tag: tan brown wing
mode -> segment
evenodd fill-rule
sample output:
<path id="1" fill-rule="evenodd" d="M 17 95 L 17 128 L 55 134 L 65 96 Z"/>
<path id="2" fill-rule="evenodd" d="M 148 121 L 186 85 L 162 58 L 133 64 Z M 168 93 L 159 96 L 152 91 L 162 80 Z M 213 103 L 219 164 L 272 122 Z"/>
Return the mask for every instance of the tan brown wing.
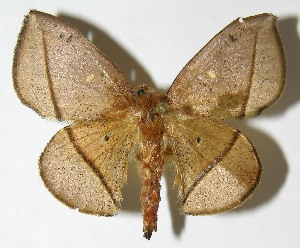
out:
<path id="1" fill-rule="evenodd" d="M 131 128 L 126 122 L 117 121 L 104 123 L 98 122 L 91 122 L 87 124 L 75 124 L 64 128 L 57 133 L 48 144 L 40 158 L 40 174 L 46 186 L 55 197 L 67 205 L 72 208 L 78 208 L 80 212 L 83 212 L 100 215 L 115 215 L 119 209 L 122 200 L 121 191 L 122 187 L 126 181 L 127 176 L 127 165 L 134 137 Z"/>
<path id="2" fill-rule="evenodd" d="M 283 49 L 277 28 L 276 17 L 269 14 L 262 14 L 256 16 L 235 20 L 211 40 L 183 69 L 175 80 L 168 93 L 168 96 L 173 106 L 179 109 L 189 109 L 201 115 L 210 115 L 223 118 L 234 117 L 255 116 L 279 98 L 285 83 L 285 61 Z"/>
<path id="3" fill-rule="evenodd" d="M 173 152 L 173 158 L 177 171 L 177 175 L 175 181 L 179 190 L 179 197 L 183 213 L 194 215 L 201 215 L 217 213 L 229 210 L 241 204 L 252 192 L 259 182 L 261 171 L 261 164 L 251 143 L 238 131 L 215 120 L 205 118 L 181 120 L 173 116 L 170 120 L 167 132 L 170 146 Z"/>
<path id="4" fill-rule="evenodd" d="M 32 108 L 42 116 L 45 117 L 63 120 L 95 120 L 100 118 L 113 108 L 117 111 L 127 107 L 130 103 L 131 94 L 128 85 L 122 75 L 110 61 L 91 43 L 79 32 L 69 25 L 58 18 L 38 11 L 31 11 L 25 18 L 16 48 L 15 53 L 13 69 L 13 73 L 14 85 L 17 93 L 22 102 Z"/>

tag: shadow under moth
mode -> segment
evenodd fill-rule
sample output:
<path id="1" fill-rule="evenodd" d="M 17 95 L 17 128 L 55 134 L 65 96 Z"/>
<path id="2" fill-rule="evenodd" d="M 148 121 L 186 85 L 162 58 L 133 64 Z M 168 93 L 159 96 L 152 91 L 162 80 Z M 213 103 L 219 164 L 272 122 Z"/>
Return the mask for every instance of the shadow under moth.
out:
<path id="1" fill-rule="evenodd" d="M 160 182 L 164 160 L 169 157 L 176 169 L 175 184 L 178 189 L 179 206 L 182 213 L 190 215 L 207 215 L 227 211 L 240 205 L 250 196 L 258 184 L 262 169 L 260 161 L 253 146 L 242 133 L 222 122 L 226 119 L 250 117 L 255 116 L 278 99 L 282 92 L 285 82 L 285 56 L 277 28 L 276 17 L 270 14 L 262 14 L 242 19 L 236 19 L 219 33 L 199 52 L 189 61 L 176 78 L 166 94 L 144 85 L 132 86 L 128 83 L 111 61 L 77 30 L 58 18 L 32 9 L 25 18 L 16 46 L 13 67 L 13 76 L 14 86 L 18 96 L 24 104 L 36 111 L 40 116 L 69 123 L 69 125 L 57 132 L 47 145 L 39 159 L 40 174 L 48 190 L 59 200 L 71 208 L 76 208 L 81 212 L 103 216 L 113 216 L 121 209 L 122 189 L 127 180 L 127 170 L 129 161 L 135 161 L 142 183 L 140 195 L 144 237 L 150 239 L 153 231 L 157 231 L 157 215 L 160 199 Z"/>

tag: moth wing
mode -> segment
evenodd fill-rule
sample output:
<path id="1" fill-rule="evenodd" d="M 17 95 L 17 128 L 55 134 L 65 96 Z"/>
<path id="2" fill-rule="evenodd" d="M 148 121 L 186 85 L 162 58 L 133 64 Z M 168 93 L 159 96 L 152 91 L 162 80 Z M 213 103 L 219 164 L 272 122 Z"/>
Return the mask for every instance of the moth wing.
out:
<path id="1" fill-rule="evenodd" d="M 121 190 L 127 178 L 127 167 L 132 145 L 133 137 L 133 133 L 130 127 L 126 123 L 119 121 L 102 123 L 100 122 L 91 122 L 83 124 L 75 124 L 64 128 L 57 133 L 48 144 L 45 149 L 40 158 L 40 174 L 46 186 L 55 197 L 68 206 L 72 208 L 78 208 L 80 212 L 101 215 L 115 215 L 120 208 L 122 199 Z"/>
<path id="2" fill-rule="evenodd" d="M 93 120 L 98 119 L 113 108 L 115 112 L 120 111 L 125 108 L 130 104 L 131 94 L 127 83 L 121 74 L 113 64 L 89 41 L 79 32 L 68 24 L 58 18 L 51 15 L 33 10 L 25 18 L 15 51 L 13 70 L 13 76 L 15 89 L 22 102 L 33 109 L 43 117 L 64 120 Z"/>
<path id="3" fill-rule="evenodd" d="M 261 165 L 255 150 L 247 138 L 236 130 L 216 120 L 206 118 L 181 120 L 173 118 L 167 132 L 173 155 L 173 160 L 176 166 L 177 174 L 175 181 L 179 191 L 178 195 L 183 213 L 193 215 L 205 215 L 223 212 L 231 209 L 243 203 L 246 198 L 253 192 L 259 181 L 261 173 Z"/>
<path id="4" fill-rule="evenodd" d="M 173 106 L 179 109 L 188 109 L 201 115 L 209 115 L 217 117 L 226 118 L 232 117 L 237 118 L 258 115 L 265 108 L 278 99 L 282 92 L 285 82 L 285 59 L 283 49 L 277 28 L 276 17 L 270 14 L 262 14 L 256 16 L 235 20 L 218 34 L 184 67 L 175 80 L 168 92 L 168 96 Z"/>

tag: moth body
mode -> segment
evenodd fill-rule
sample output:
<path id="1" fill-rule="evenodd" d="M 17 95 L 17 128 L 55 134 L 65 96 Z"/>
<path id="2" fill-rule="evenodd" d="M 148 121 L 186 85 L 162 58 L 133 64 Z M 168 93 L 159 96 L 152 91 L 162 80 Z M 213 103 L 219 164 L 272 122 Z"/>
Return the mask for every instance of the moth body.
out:
<path id="1" fill-rule="evenodd" d="M 141 171 L 142 185 L 140 199 L 141 197 L 141 202 L 143 218 L 143 229 L 145 238 L 150 239 L 153 231 L 157 231 L 157 214 L 160 198 L 160 182 L 164 160 L 164 141 L 163 137 L 165 133 L 165 129 L 163 115 L 166 110 L 167 102 L 167 97 L 159 92 L 144 85 L 142 86 L 138 86 L 134 91 L 136 92 L 136 96 L 133 108 L 138 125 L 138 130 L 140 133 L 139 151 L 141 160 Z"/>

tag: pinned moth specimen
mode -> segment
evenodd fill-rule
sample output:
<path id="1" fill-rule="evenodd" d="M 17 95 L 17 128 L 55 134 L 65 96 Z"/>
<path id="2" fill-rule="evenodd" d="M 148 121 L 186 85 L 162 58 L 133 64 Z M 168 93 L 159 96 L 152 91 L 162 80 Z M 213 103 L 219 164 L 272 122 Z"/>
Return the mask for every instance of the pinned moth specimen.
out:
<path id="1" fill-rule="evenodd" d="M 160 182 L 164 161 L 168 155 L 176 169 L 175 183 L 178 189 L 178 195 L 181 212 L 190 215 L 207 215 L 227 211 L 240 205 L 250 196 L 258 184 L 262 169 L 260 161 L 253 146 L 245 136 L 235 129 L 222 122 L 225 119 L 250 117 L 255 116 L 278 99 L 282 92 L 285 82 L 285 57 L 277 28 L 276 17 L 270 14 L 262 14 L 234 21 L 213 38 L 181 71 L 166 94 L 144 85 L 130 86 L 115 66 L 89 41 L 80 33 L 68 24 L 54 16 L 33 10 L 25 18 L 16 47 L 13 68 L 13 79 L 16 92 L 21 101 L 43 117 L 70 123 L 51 138 L 41 156 L 39 162 L 40 174 L 48 190 L 59 200 L 71 208 L 76 208 L 81 212 L 104 216 L 113 216 L 121 209 L 122 195 L 121 191 L 127 180 L 127 170 L 129 161 L 135 161 L 142 181 L 140 198 L 143 218 L 143 230 L 145 238 L 150 239 L 153 231 L 157 231 L 157 215 L 160 199 Z"/>

